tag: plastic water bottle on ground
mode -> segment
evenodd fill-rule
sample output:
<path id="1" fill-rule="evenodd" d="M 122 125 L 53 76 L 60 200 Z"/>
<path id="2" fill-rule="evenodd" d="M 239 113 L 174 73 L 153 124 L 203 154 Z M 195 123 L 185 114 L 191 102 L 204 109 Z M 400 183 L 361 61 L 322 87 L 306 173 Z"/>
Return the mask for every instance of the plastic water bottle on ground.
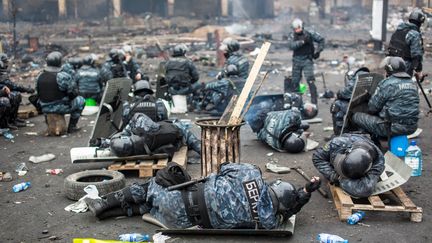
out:
<path id="1" fill-rule="evenodd" d="M 421 150 L 417 145 L 415 140 L 412 140 L 409 147 L 406 150 L 405 159 L 405 163 L 413 169 L 411 175 L 412 176 L 419 176 L 421 175 L 422 167 L 422 152 Z"/>
<path id="2" fill-rule="evenodd" d="M 121 241 L 128 242 L 141 242 L 150 241 L 150 236 L 147 234 L 132 233 L 130 234 L 123 234 L 119 236 L 119 240 Z"/>
<path id="3" fill-rule="evenodd" d="M 348 243 L 348 240 L 346 240 L 342 238 L 339 236 L 330 234 L 322 233 L 317 236 L 319 237 L 317 237 L 320 243 Z"/>
<path id="4" fill-rule="evenodd" d="M 353 214 L 347 219 L 347 223 L 350 225 L 352 225 L 356 224 L 364 218 L 365 214 L 365 212 L 361 211 L 359 211 Z"/>
<path id="5" fill-rule="evenodd" d="M 8 140 L 13 140 L 14 138 L 14 136 L 11 132 L 7 131 L 3 133 L 3 137 Z"/>
<path id="6" fill-rule="evenodd" d="M 30 188 L 31 183 L 29 182 L 25 182 L 18 184 L 14 185 L 12 189 L 15 193 L 26 190 L 29 186 Z"/>

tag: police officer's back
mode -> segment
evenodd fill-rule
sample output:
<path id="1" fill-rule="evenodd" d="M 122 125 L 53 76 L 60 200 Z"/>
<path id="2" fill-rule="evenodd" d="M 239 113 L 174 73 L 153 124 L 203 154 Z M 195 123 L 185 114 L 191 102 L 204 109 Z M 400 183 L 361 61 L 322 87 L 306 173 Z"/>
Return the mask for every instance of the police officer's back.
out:
<path id="1" fill-rule="evenodd" d="M 415 9 L 409 16 L 408 22 L 401 23 L 397 28 L 394 34 L 393 34 L 389 43 L 388 52 L 388 56 L 395 56 L 402 57 L 406 63 L 407 68 L 407 72 L 411 77 L 414 71 L 421 75 L 424 50 L 423 45 L 423 40 L 421 32 L 420 27 L 425 20 L 424 14 L 419 9 Z"/>
<path id="2" fill-rule="evenodd" d="M 76 76 L 76 81 L 78 85 L 79 90 L 79 94 L 85 98 L 92 98 L 99 102 L 101 97 L 101 93 L 103 85 L 102 79 L 100 73 L 98 69 L 94 67 L 95 61 L 95 57 L 92 55 L 87 55 L 83 60 L 83 66 L 77 71 Z"/>
<path id="3" fill-rule="evenodd" d="M 180 44 L 174 47 L 173 52 L 172 58 L 166 62 L 165 67 L 166 73 L 165 78 L 169 87 L 169 93 L 173 95 L 184 95 L 192 93 L 191 85 L 197 82 L 199 78 L 199 74 L 194 64 L 185 55 L 187 51 L 187 47 L 183 44 Z"/>
<path id="4" fill-rule="evenodd" d="M 249 62 L 247 58 L 240 52 L 240 44 L 236 39 L 230 38 L 225 38 L 222 43 L 220 50 L 222 50 L 226 59 L 224 67 L 224 69 L 220 75 L 219 75 L 218 79 L 225 77 L 230 75 L 226 74 L 229 72 L 228 69 L 229 66 L 234 65 L 238 71 L 238 76 L 243 79 L 246 80 L 248 76 L 249 72 Z"/>

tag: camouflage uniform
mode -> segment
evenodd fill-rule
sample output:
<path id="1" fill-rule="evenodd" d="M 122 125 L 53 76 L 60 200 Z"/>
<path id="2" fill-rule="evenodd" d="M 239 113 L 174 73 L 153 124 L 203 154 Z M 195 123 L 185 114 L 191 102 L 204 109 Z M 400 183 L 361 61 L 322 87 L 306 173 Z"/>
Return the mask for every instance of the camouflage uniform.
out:
<path id="1" fill-rule="evenodd" d="M 424 55 L 423 40 L 422 35 L 418 26 L 413 23 L 408 22 L 404 23 L 400 23 L 398 27 L 390 42 L 389 53 L 390 56 L 399 56 L 403 58 L 406 64 L 407 70 L 406 72 L 411 76 L 413 75 L 413 71 L 420 72 L 422 71 L 423 55 Z M 407 50 L 401 50 L 397 53 L 392 53 L 392 46 L 393 40 L 398 38 L 402 38 L 405 45 L 403 49 L 407 48 Z M 396 36 L 400 32 L 401 36 Z"/>
<path id="2" fill-rule="evenodd" d="M 199 80 L 199 74 L 195 66 L 192 61 L 183 56 L 179 57 L 174 57 L 167 61 L 165 65 L 166 74 L 165 75 L 165 79 L 169 87 L 168 91 L 172 95 L 186 95 L 192 93 L 192 89 L 191 85 L 195 83 Z"/>
<path id="3" fill-rule="evenodd" d="M 293 132 L 297 132 L 301 134 L 303 132 L 300 128 L 301 124 L 301 115 L 299 111 L 295 109 L 295 110 L 274 111 L 268 113 L 265 119 L 263 128 L 257 133 L 258 139 L 272 147 L 274 149 L 280 152 L 285 152 L 282 148 L 282 138 L 287 134 Z"/>
<path id="4" fill-rule="evenodd" d="M 408 77 L 397 77 L 393 75 L 381 81 L 368 103 L 369 114 L 359 112 L 354 114 L 352 118 L 354 124 L 374 135 L 381 137 L 386 137 L 389 135 L 403 135 L 410 134 L 416 131 L 419 117 L 419 97 L 417 87 L 413 81 L 405 74 Z M 388 134 L 386 121 L 391 122 L 391 134 Z"/>
<path id="5" fill-rule="evenodd" d="M 85 98 L 92 98 L 98 101 L 100 100 L 101 96 L 102 88 L 103 84 L 102 82 L 102 78 L 98 69 L 92 67 L 87 65 L 84 65 L 77 71 L 76 76 L 76 81 L 78 86 L 79 94 Z"/>
<path id="6" fill-rule="evenodd" d="M 276 228 L 279 222 L 278 217 L 275 213 L 271 199 L 268 185 L 263 181 L 261 172 L 258 167 L 250 164 L 242 163 L 229 163 L 222 166 L 219 174 L 211 174 L 204 184 L 204 195 L 211 226 L 217 229 L 246 228 L 255 228 L 257 219 L 252 218 L 252 211 L 244 187 L 244 183 L 255 182 L 257 186 L 259 195 L 257 199 L 256 211 L 257 211 L 260 226 L 269 229 Z M 181 192 L 177 190 L 169 191 L 155 182 L 155 178 L 152 178 L 148 183 L 139 185 L 135 184 L 130 187 L 131 198 L 133 199 L 131 203 L 139 204 L 141 214 L 149 212 L 154 217 L 161 222 L 171 228 L 187 228 L 193 226 L 187 215 Z M 131 207 L 125 199 L 129 197 L 121 191 L 116 193 L 117 199 L 123 202 L 122 207 L 127 209 L 130 216 L 132 213 Z"/>
<path id="7" fill-rule="evenodd" d="M 128 73 L 126 69 L 126 67 L 123 62 L 117 63 L 116 64 L 113 60 L 109 59 L 102 66 L 100 72 L 101 77 L 104 84 L 109 80 L 113 79 L 114 78 L 128 77 Z"/>
<path id="8" fill-rule="evenodd" d="M 61 71 L 65 72 L 70 75 L 73 79 L 75 79 L 76 71 L 73 65 L 68 62 L 67 62 L 63 64 L 61 68 Z"/>
<path id="9" fill-rule="evenodd" d="M 9 97 L 2 89 L 6 86 L 0 85 L 0 128 L 6 128 L 8 124 L 7 123 L 8 113 L 10 113 L 11 104 L 9 98 Z"/>
<path id="10" fill-rule="evenodd" d="M 340 137 L 336 137 L 314 152 L 312 159 L 314 165 L 317 169 L 327 180 L 331 181 L 339 176 L 334 168 L 333 164 L 332 164 L 337 154 L 342 152 L 344 150 L 351 148 L 354 142 L 359 141 L 365 141 L 375 148 L 375 151 L 378 155 L 375 161 L 373 161 L 371 168 L 365 175 L 365 176 L 359 179 L 355 179 L 343 178 L 339 179 L 340 187 L 349 194 L 355 197 L 366 197 L 370 196 L 374 189 L 374 188 L 378 181 L 380 176 L 384 170 L 384 157 L 379 148 L 374 145 L 372 141 L 363 136 L 352 134 L 342 134 Z"/>
<path id="11" fill-rule="evenodd" d="M 311 95 L 311 99 L 312 103 L 317 104 L 317 100 L 318 96 L 316 87 L 314 82 L 315 82 L 313 62 L 313 57 L 314 53 L 323 51 L 325 41 L 323 37 L 315 31 L 309 30 L 303 30 L 301 35 L 295 33 L 291 33 L 289 43 L 289 47 L 293 52 L 293 57 L 292 80 L 290 88 L 289 86 L 289 91 L 294 92 L 298 92 L 300 82 L 302 78 L 302 73 L 303 71 L 305 76 L 308 84 Z M 318 50 L 315 51 L 314 46 L 314 42 L 318 43 Z"/>
<path id="12" fill-rule="evenodd" d="M 70 75 L 65 72 L 60 71 L 56 75 L 57 84 L 59 90 L 65 93 L 65 96 L 61 99 L 46 103 L 39 100 L 43 113 L 48 113 L 71 114 L 71 119 L 78 119 L 81 115 L 81 113 L 84 108 L 85 100 L 82 96 L 78 96 L 77 88 L 76 83 Z M 49 67 L 41 72 L 36 80 L 36 89 L 40 95 L 41 90 L 39 90 L 38 87 L 39 79 L 42 73 L 49 71 Z"/>
<path id="13" fill-rule="evenodd" d="M 225 64 L 225 69 L 224 67 L 225 71 L 229 65 L 234 65 L 236 66 L 239 73 L 238 76 L 243 79 L 246 80 L 249 74 L 249 63 L 248 59 L 239 52 L 233 52 L 235 53 L 231 53 L 229 57 L 226 59 Z"/>
<path id="14" fill-rule="evenodd" d="M 138 73 L 141 73 L 139 74 L 143 75 L 142 70 L 141 72 L 140 65 L 132 58 L 131 57 L 130 61 L 125 63 L 125 65 L 129 78 L 132 79 L 135 83 L 137 80 L 135 78 Z"/>
<path id="15" fill-rule="evenodd" d="M 10 93 L 8 99 L 9 99 L 10 107 L 8 114 L 8 122 L 12 122 L 16 120 L 18 114 L 18 110 L 21 102 L 22 100 L 21 92 L 32 93 L 35 91 L 31 88 L 29 88 L 16 84 L 15 82 L 11 81 L 8 74 L 4 73 L 0 75 L 0 86 L 5 86 L 9 88 L 11 92 Z"/>

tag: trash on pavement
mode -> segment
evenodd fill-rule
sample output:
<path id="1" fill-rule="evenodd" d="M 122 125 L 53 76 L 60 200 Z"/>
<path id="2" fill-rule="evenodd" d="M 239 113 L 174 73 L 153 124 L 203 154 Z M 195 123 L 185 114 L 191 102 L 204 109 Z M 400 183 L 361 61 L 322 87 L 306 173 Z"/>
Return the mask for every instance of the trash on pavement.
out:
<path id="1" fill-rule="evenodd" d="M 30 156 L 29 161 L 35 163 L 40 163 L 49 161 L 54 159 L 57 157 L 53 154 L 49 153 L 50 154 L 46 154 L 39 156 Z"/>

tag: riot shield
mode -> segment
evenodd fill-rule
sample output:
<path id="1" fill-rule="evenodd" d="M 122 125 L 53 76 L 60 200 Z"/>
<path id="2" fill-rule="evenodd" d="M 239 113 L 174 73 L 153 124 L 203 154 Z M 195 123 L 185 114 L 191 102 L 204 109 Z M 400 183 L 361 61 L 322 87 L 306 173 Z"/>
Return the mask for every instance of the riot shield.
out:
<path id="1" fill-rule="evenodd" d="M 99 110 L 93 130 L 90 139 L 97 138 L 109 138 L 110 136 L 118 131 L 121 125 L 122 119 L 123 102 L 128 99 L 128 94 L 131 88 L 132 80 L 128 78 L 117 78 L 109 80 L 106 84 L 105 90 L 100 104 Z"/>
<path id="2" fill-rule="evenodd" d="M 369 73 L 367 74 L 361 74 L 357 76 L 357 79 L 355 84 L 353 90 L 346 114 L 345 113 L 344 122 L 341 130 L 341 134 L 350 130 L 350 118 L 354 113 L 359 112 L 368 112 L 368 105 L 369 97 L 374 94 L 379 82 L 384 79 L 383 75 L 376 73 Z"/>
<path id="3" fill-rule="evenodd" d="M 155 93 L 156 98 L 159 98 L 170 101 L 171 99 L 170 95 L 168 93 L 168 84 L 166 83 L 165 76 L 165 63 L 167 62 L 161 62 L 159 65 L 158 69 L 156 87 L 156 95 Z"/>

